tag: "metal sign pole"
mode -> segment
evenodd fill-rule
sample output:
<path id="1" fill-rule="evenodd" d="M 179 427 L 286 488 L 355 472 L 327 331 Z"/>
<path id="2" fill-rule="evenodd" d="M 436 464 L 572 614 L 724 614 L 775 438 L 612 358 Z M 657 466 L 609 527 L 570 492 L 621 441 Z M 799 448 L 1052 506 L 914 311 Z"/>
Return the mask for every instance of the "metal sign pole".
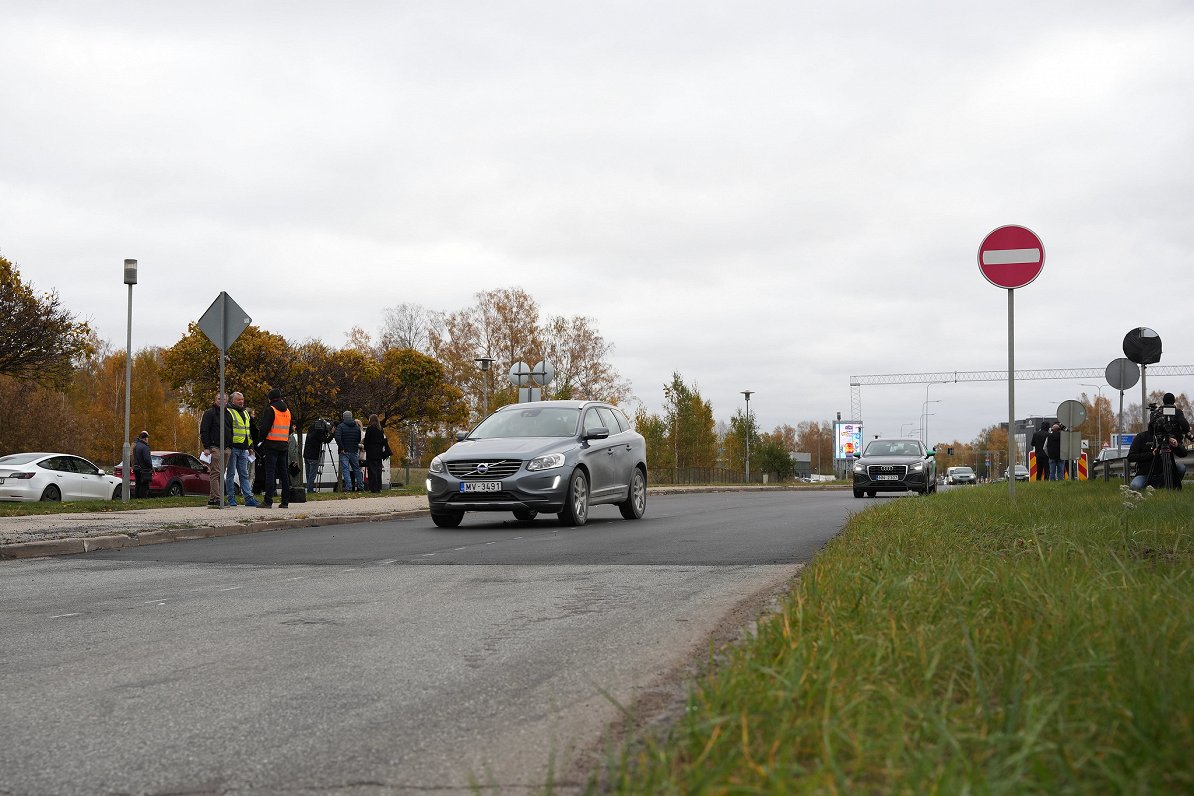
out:
<path id="1" fill-rule="evenodd" d="M 226 316 L 227 318 L 227 294 L 222 292 L 219 298 L 220 303 L 219 320 L 221 331 L 221 343 L 219 347 L 219 393 L 222 399 L 225 395 L 225 354 L 228 346 Z M 220 508 L 225 507 L 226 502 L 225 487 L 226 481 L 224 476 L 225 472 L 224 451 L 225 429 L 225 408 L 221 404 L 218 453 L 219 471 L 219 486 Z"/>
<path id="2" fill-rule="evenodd" d="M 1014 289 L 1008 289 L 1008 409 L 1009 413 L 1008 436 L 1008 455 L 1009 469 L 1013 460 L 1014 442 L 1013 433 L 1015 420 L 1014 403 Z M 1015 482 L 1014 473 L 1009 473 L 1012 477 L 1008 477 L 1009 491 L 1009 497 L 1014 499 L 1015 489 Z"/>

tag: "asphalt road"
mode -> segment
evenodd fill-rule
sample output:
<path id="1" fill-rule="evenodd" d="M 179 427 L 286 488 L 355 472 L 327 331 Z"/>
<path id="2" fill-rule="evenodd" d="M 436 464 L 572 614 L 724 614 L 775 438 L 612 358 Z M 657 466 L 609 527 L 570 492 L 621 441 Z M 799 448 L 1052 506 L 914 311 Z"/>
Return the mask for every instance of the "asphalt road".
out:
<path id="1" fill-rule="evenodd" d="M 425 515 L 401 521 L 287 530 L 57 558 L 5 562 L 0 571 L 0 793 L 359 793 L 466 792 L 473 785 L 503 793 L 542 790 L 551 776 L 562 791 L 579 784 L 621 708 L 674 701 L 689 664 L 707 654 L 709 639 L 744 625 L 767 597 L 779 590 L 860 505 L 848 492 L 792 491 L 652 496 L 643 521 L 623 521 L 612 507 L 596 508 L 587 527 L 566 529 L 550 518 L 523 525 L 501 515 L 469 515 L 460 529 L 436 529 Z"/>

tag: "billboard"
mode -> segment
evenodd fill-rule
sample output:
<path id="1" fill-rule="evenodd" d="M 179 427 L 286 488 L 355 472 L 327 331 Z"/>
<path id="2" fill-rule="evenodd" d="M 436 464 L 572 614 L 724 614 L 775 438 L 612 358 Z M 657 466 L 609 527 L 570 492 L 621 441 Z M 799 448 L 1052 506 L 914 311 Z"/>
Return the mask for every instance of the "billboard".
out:
<path id="1" fill-rule="evenodd" d="M 852 459 L 855 452 L 861 452 L 863 443 L 863 424 L 853 421 L 835 421 L 834 426 L 834 459 Z"/>

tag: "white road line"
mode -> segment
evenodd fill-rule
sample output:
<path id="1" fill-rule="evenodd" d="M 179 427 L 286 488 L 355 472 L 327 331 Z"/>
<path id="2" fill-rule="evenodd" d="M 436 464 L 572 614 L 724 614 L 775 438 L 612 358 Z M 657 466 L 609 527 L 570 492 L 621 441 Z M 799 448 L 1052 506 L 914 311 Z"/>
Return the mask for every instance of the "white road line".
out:
<path id="1" fill-rule="evenodd" d="M 497 543 L 494 541 L 484 543 L 487 545 L 492 545 Z"/>
<path id="2" fill-rule="evenodd" d="M 1021 249 L 989 250 L 983 252 L 983 265 L 1008 264 L 1033 264 L 1041 262 L 1041 250 L 1037 248 Z"/>
<path id="3" fill-rule="evenodd" d="M 81 613 L 65 613 L 67 614 L 57 615 L 49 617 L 51 619 L 63 618 L 77 616 L 81 615 Z"/>
<path id="4" fill-rule="evenodd" d="M 298 577 L 293 577 L 286 579 L 289 581 L 295 581 L 304 579 L 304 576 L 300 576 Z"/>
<path id="5" fill-rule="evenodd" d="M 244 587 L 240 586 L 231 586 L 229 587 L 224 587 L 218 590 L 221 591 L 227 591 L 238 590 Z"/>
<path id="6" fill-rule="evenodd" d="M 458 551 L 467 549 L 467 547 L 457 547 L 459 548 L 454 548 L 455 551 Z"/>
<path id="7" fill-rule="evenodd" d="M 379 565 L 386 565 L 396 563 L 397 559 L 388 559 L 379 562 L 378 561 Z"/>
<path id="8" fill-rule="evenodd" d="M 436 555 L 435 553 L 429 553 L 425 554 L 422 554 L 422 557 L 432 557 Z"/>

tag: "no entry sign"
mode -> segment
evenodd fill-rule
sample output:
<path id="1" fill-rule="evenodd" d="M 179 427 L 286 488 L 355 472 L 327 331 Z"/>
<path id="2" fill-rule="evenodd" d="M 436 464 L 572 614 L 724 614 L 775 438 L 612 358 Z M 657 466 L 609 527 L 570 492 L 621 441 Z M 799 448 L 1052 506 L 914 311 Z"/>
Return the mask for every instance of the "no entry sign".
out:
<path id="1" fill-rule="evenodd" d="M 983 276 L 992 284 L 1002 288 L 1013 289 L 1023 287 L 1032 282 L 1041 272 L 1045 256 L 1042 242 L 1037 235 L 1025 227 L 1010 225 L 995 229 L 984 238 L 979 248 L 978 263 Z"/>

